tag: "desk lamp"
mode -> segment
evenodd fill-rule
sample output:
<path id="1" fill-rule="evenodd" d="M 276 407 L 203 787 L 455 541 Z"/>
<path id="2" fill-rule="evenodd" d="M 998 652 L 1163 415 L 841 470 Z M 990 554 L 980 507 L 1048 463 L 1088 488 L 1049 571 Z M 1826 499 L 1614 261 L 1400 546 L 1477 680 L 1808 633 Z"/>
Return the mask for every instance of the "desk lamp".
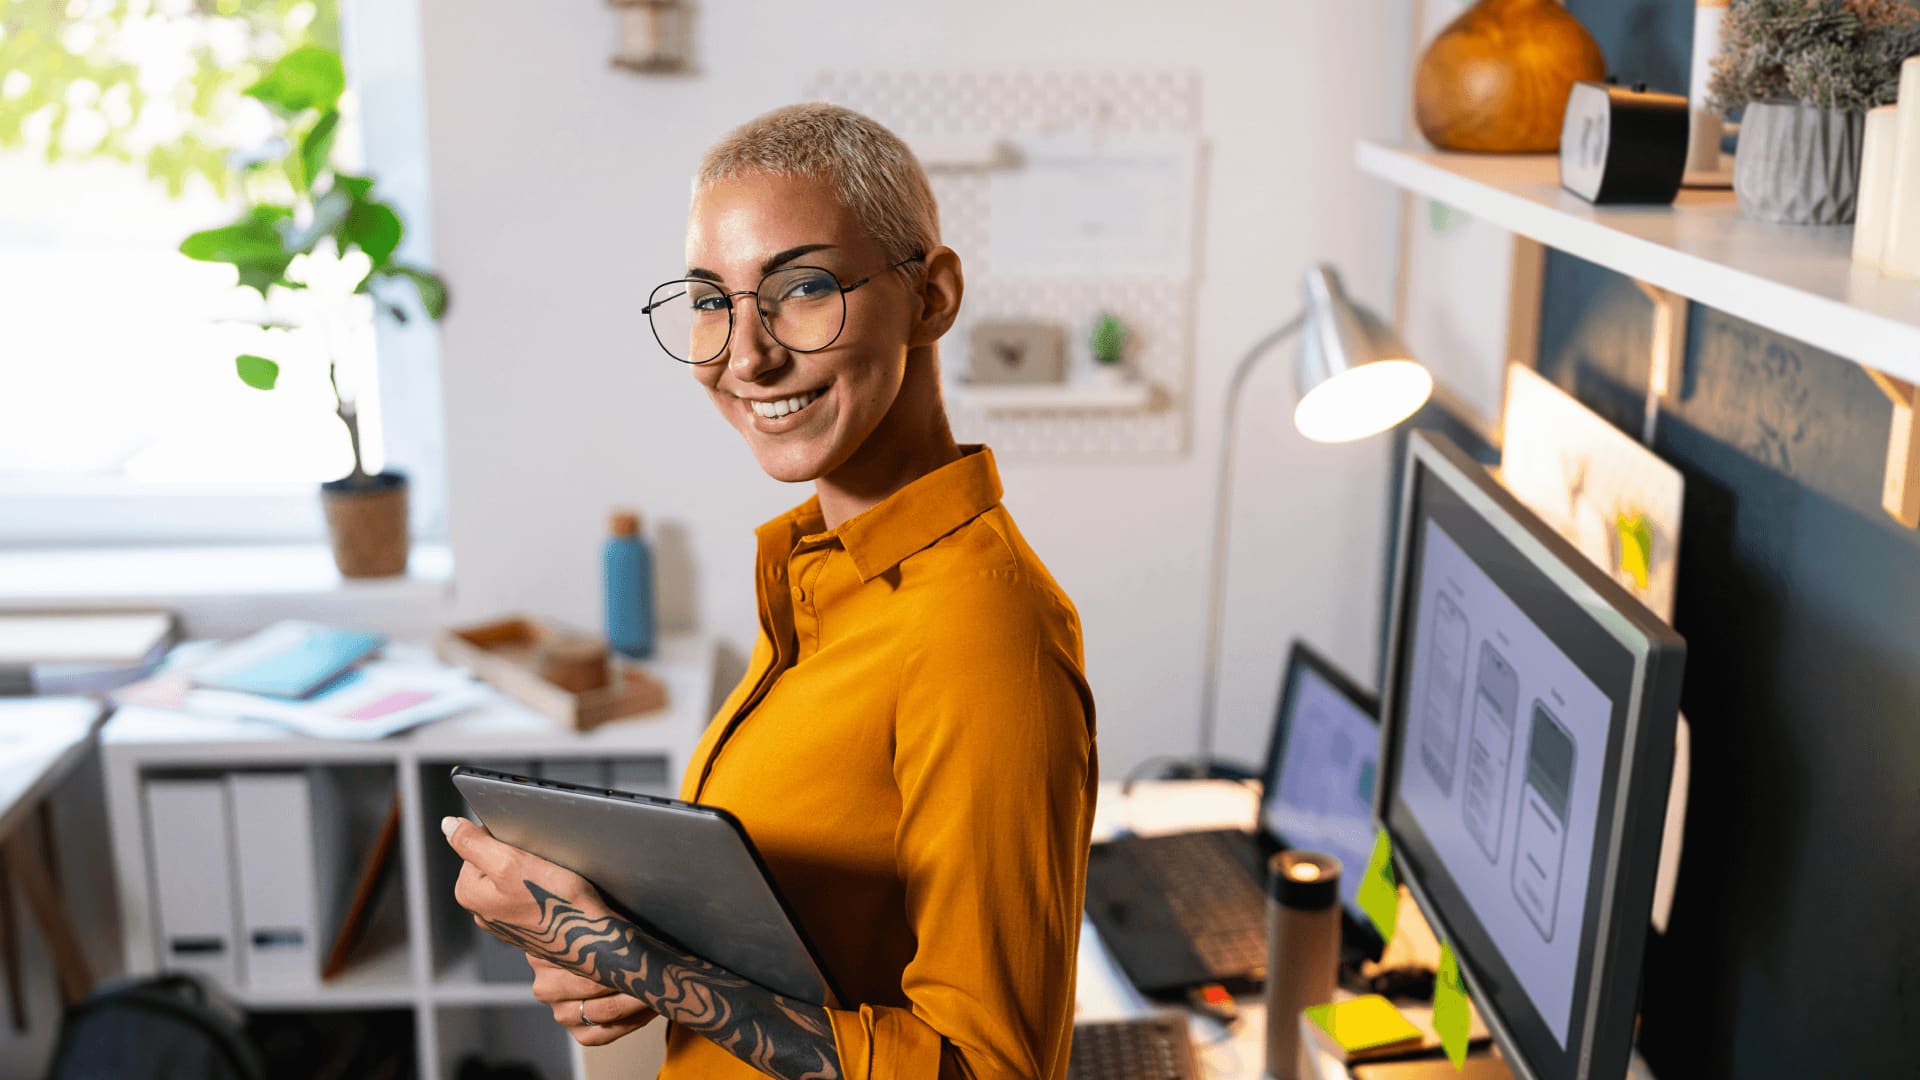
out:
<path id="1" fill-rule="evenodd" d="M 1323 264 L 1312 267 L 1303 280 L 1304 306 L 1299 314 L 1255 343 L 1235 367 L 1226 393 L 1216 501 L 1200 734 L 1200 757 L 1189 775 L 1241 777 L 1242 770 L 1217 762 L 1213 756 L 1216 695 L 1228 542 L 1233 453 L 1243 386 L 1252 369 L 1278 344 L 1297 332 L 1303 335 L 1295 370 L 1299 397 L 1293 416 L 1295 427 L 1308 440 L 1324 443 L 1348 442 L 1382 432 L 1408 418 L 1424 404 L 1432 390 L 1432 377 L 1379 318 L 1348 299 L 1333 268 Z"/>

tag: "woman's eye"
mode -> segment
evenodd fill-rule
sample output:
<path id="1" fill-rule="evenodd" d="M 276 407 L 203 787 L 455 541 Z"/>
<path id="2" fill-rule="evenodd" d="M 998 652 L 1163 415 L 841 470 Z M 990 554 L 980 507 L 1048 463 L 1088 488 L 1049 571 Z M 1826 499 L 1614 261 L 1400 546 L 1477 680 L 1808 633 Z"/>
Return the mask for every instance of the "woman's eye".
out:
<path id="1" fill-rule="evenodd" d="M 792 300 L 814 299 L 835 291 L 836 286 L 833 279 L 824 275 L 814 274 L 801 277 L 787 285 L 781 294 L 781 299 Z"/>
<path id="2" fill-rule="evenodd" d="M 709 295 L 705 296 L 697 296 L 693 299 L 692 306 L 697 311 L 711 313 L 725 310 L 727 306 L 725 299 L 717 295 Z"/>

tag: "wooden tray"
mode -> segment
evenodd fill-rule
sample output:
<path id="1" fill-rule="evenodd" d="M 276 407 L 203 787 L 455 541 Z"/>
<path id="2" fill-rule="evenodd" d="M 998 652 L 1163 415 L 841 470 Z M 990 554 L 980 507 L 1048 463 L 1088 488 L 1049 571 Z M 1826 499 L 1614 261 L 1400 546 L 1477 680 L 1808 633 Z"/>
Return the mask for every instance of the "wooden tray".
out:
<path id="1" fill-rule="evenodd" d="M 436 652 L 444 661 L 469 668 L 490 684 L 568 728 L 581 732 L 610 721 L 662 709 L 668 703 L 665 687 L 637 663 L 616 656 L 610 662 L 608 685 L 576 694 L 545 679 L 537 671 L 537 654 L 541 640 L 552 635 L 580 636 L 577 632 L 527 617 L 517 616 L 442 632 L 436 643 Z"/>

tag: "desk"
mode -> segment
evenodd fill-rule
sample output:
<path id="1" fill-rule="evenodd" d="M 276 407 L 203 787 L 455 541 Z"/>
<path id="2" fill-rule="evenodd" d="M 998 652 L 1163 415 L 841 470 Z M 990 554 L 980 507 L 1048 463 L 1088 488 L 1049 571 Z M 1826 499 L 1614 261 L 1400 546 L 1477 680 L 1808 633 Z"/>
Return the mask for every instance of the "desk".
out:
<path id="1" fill-rule="evenodd" d="M 1223 781 L 1160 781 L 1135 783 L 1130 797 L 1122 797 L 1118 781 L 1101 783 L 1092 833 L 1094 842 L 1110 839 L 1123 830 L 1149 835 L 1201 829 L 1250 826 L 1256 818 L 1259 793 L 1254 785 Z M 1089 921 L 1083 915 L 1076 985 L 1076 1021 L 1127 1019 L 1165 1010 L 1165 1006 L 1145 998 L 1131 985 Z M 1235 1031 L 1224 1035 L 1215 1023 L 1196 1016 L 1189 1021 L 1204 1076 L 1218 1080 L 1264 1080 L 1265 1010 L 1258 996 L 1238 1000 L 1241 1020 Z M 1337 1058 L 1320 1052 L 1314 1062 L 1321 1080 L 1345 1080 L 1348 1074 Z M 1418 1027 L 1431 1032 L 1430 1007 L 1399 1004 L 1400 1011 Z M 1419 932 L 1429 933 L 1403 888 L 1399 924 L 1404 929 L 1417 919 Z M 1656 1080 L 1636 1049 L 1626 1080 Z M 1486 1037 L 1477 1015 L 1473 1018 L 1473 1038 Z"/>
<path id="2" fill-rule="evenodd" d="M 59 976 L 64 1001 L 72 1005 L 91 990 L 91 972 L 63 904 L 57 881 L 46 853 L 26 823 L 39 809 L 43 798 L 87 753 L 101 709 L 93 700 L 75 698 L 22 698 L 0 700 L 0 871 L 0 962 L 6 973 L 8 999 L 16 1029 L 24 1029 L 23 990 L 12 909 L 12 886 L 16 882 L 42 928 Z"/>

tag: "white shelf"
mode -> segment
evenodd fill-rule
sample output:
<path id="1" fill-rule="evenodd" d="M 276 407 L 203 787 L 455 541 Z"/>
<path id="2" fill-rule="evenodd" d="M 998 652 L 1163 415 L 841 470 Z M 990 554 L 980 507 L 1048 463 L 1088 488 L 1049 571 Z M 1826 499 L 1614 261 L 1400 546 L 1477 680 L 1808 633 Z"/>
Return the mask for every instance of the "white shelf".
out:
<path id="1" fill-rule="evenodd" d="M 1151 383 L 1136 380 L 1116 383 L 1074 382 L 1046 384 L 977 385 L 961 383 L 948 385 L 949 393 L 957 404 L 998 412 L 1019 411 L 1144 410 L 1152 400 L 1153 390 Z"/>
<path id="2" fill-rule="evenodd" d="M 1442 202 L 1488 223 L 1838 355 L 1907 383 L 1920 382 L 1920 282 L 1893 279 L 1851 263 L 1851 228 L 1773 225 L 1741 218 L 1732 192 L 1683 191 L 1673 207 L 1596 207 L 1559 187 L 1557 159 L 1551 155 L 1495 156 L 1397 148 L 1364 141 L 1357 146 L 1356 163 L 1364 171 L 1403 189 Z"/>
<path id="3" fill-rule="evenodd" d="M 355 742 L 311 739 L 262 722 L 197 716 L 151 707 L 123 707 L 102 726 L 99 738 L 120 913 L 123 959 L 129 975 L 151 974 L 161 959 L 151 901 L 143 789 L 145 777 L 156 772 L 220 773 L 240 769 L 324 765 L 391 770 L 402 813 L 396 863 L 379 909 L 398 926 L 376 921 L 350 967 L 335 979 L 305 988 L 234 987 L 229 990 L 249 1008 L 290 1011 L 381 1008 L 410 1009 L 414 1015 L 419 1075 L 425 1080 L 449 1080 L 460 1053 L 493 1039 L 501 1022 L 510 1043 L 551 1044 L 550 1076 L 583 1076 L 583 1061 L 529 993 L 529 982 L 481 982 L 472 951 L 436 932 L 465 913 L 455 912 L 436 815 L 459 811 L 443 770 L 454 763 L 495 759 L 565 760 L 574 758 L 662 761 L 671 791 L 712 714 L 717 651 L 712 638 L 669 635 L 646 666 L 667 688 L 666 708 L 576 734 L 504 696 L 461 714 L 387 739 Z M 397 644 L 389 650 L 425 655 L 417 645 Z"/>
<path id="4" fill-rule="evenodd" d="M 411 956 L 407 941 L 396 939 L 362 955 L 357 953 L 351 964 L 336 977 L 311 988 L 246 987 L 235 991 L 241 1002 L 249 1009 L 280 1010 L 412 1008 L 418 995 L 410 970 Z"/>

